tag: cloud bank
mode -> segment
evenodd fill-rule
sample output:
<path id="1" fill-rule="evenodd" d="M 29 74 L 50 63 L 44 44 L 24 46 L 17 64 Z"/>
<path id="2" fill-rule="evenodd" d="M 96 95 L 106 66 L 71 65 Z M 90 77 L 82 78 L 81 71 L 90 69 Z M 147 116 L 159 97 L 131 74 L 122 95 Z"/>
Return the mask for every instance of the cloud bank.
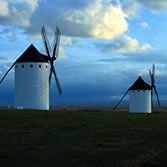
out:
<path id="1" fill-rule="evenodd" d="M 155 12 L 166 11 L 167 7 L 167 1 L 165 0 L 125 0 L 122 6 L 123 10 L 129 17 L 133 18 L 139 15 L 137 13 L 140 8 L 146 8 L 150 10 Z"/>
<path id="2" fill-rule="evenodd" d="M 107 39 L 111 39 L 121 35 L 128 30 L 128 24 L 126 20 L 127 15 L 123 11 L 119 2 L 115 0 L 111 2 L 107 0 L 92 0 L 84 2 L 80 0 L 76 2 L 75 0 L 67 1 L 69 0 L 56 1 L 52 0 L 48 1 L 42 0 L 14 0 L 0 0 L 0 25 L 10 25 L 14 24 L 25 30 L 25 32 L 35 36 L 35 35 L 39 34 L 39 29 L 40 31 L 42 25 L 46 24 L 49 30 L 58 25 L 62 31 L 62 34 L 67 36 L 86 37 L 100 38 Z"/>
<path id="3" fill-rule="evenodd" d="M 156 11 L 162 10 L 166 10 L 167 8 L 167 1 L 165 0 L 138 0 L 136 1 L 142 5 L 142 6 L 150 9 Z"/>
<path id="4" fill-rule="evenodd" d="M 14 24 L 18 25 L 22 27 L 26 27 L 30 26 L 30 18 L 38 6 L 38 0 L 4 0 L 0 0 L 0 24 L 6 24 L 6 25 L 10 24 Z"/>

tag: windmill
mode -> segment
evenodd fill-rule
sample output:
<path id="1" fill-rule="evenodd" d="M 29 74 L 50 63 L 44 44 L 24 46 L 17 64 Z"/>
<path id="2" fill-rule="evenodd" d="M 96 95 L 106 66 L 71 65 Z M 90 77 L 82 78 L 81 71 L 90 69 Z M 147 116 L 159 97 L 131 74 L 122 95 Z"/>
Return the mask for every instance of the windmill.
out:
<path id="1" fill-rule="evenodd" d="M 116 109 L 127 94 L 128 92 L 129 94 L 129 112 L 136 112 L 147 113 L 151 113 L 151 86 L 144 81 L 140 75 L 137 80 L 132 85 L 125 93 L 120 100 L 113 109 L 114 112 Z"/>
<path id="2" fill-rule="evenodd" d="M 151 86 L 145 82 L 144 81 L 139 75 L 139 77 L 135 82 L 125 93 L 120 100 L 113 109 L 114 112 L 116 109 L 122 101 L 127 94 L 128 92 L 129 94 L 129 111 L 132 112 L 138 112 L 151 113 L 153 109 L 153 89 L 155 93 L 157 98 L 158 104 L 160 107 L 160 102 L 158 94 L 156 89 L 155 82 L 155 65 L 153 64 L 152 70 L 153 71 L 149 70 L 149 74 L 151 79 Z"/>
<path id="3" fill-rule="evenodd" d="M 158 106 L 160 106 L 160 102 L 158 94 L 156 89 L 155 82 L 155 66 L 153 63 L 152 70 L 153 71 L 149 70 L 149 73 L 151 81 L 151 106 L 153 110 L 153 89 L 157 98 Z"/>
<path id="4" fill-rule="evenodd" d="M 43 25 L 41 32 L 44 43 L 45 48 L 46 50 L 47 56 L 42 54 L 31 44 L 20 57 L 16 59 L 16 60 L 8 70 L 5 74 L 0 81 L 0 85 L 2 82 L 13 67 L 15 67 L 15 108 L 18 109 L 36 109 L 49 110 L 49 88 L 51 80 L 52 74 L 53 74 L 56 81 L 57 88 L 60 95 L 62 94 L 62 90 L 58 79 L 56 73 L 54 66 L 54 61 L 58 58 L 58 54 L 60 38 L 60 31 L 58 27 L 56 27 L 52 52 L 51 53 L 51 48 L 47 37 L 45 28 Z M 50 73 L 49 70 L 49 63 L 50 65 Z"/>

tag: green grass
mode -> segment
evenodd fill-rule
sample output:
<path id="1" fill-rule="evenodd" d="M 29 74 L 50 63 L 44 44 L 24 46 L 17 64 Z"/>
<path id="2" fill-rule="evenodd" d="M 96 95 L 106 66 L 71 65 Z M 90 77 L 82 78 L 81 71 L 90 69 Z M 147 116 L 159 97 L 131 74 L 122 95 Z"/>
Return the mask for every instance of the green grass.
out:
<path id="1" fill-rule="evenodd" d="M 156 166 L 154 167 L 163 166 L 167 166 L 167 114 L 163 113 L 163 114 L 158 113 L 152 114 L 135 114 L 123 112 L 88 112 L 52 111 L 48 112 L 40 111 L 16 111 L 0 110 L 0 166 L 5 167 L 5 166 L 38 167 L 52 166 L 61 167 L 103 167 L 122 166 L 135 167 Z"/>

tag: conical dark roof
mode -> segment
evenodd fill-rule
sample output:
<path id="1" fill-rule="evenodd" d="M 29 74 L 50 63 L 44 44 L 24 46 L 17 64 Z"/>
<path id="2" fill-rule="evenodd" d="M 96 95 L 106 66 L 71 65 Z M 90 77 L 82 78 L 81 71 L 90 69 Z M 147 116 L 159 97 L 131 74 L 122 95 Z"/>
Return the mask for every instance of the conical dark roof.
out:
<path id="1" fill-rule="evenodd" d="M 48 62 L 48 57 L 42 54 L 35 48 L 33 44 L 31 44 L 25 51 L 17 60 L 16 62 Z"/>
<path id="2" fill-rule="evenodd" d="M 130 90 L 147 90 L 151 89 L 151 86 L 145 82 L 144 81 L 141 77 L 140 75 L 139 77 L 135 82 L 129 89 Z"/>

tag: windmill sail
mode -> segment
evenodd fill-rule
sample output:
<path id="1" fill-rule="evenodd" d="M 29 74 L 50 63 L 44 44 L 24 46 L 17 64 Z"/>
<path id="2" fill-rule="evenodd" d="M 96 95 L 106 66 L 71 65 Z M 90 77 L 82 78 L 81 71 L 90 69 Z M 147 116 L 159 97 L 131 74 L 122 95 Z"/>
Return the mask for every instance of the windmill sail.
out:
<path id="1" fill-rule="evenodd" d="M 123 96 L 122 96 L 120 100 L 113 109 L 112 111 L 115 111 L 124 98 L 127 94 L 129 90 L 127 90 Z"/>
<path id="2" fill-rule="evenodd" d="M 56 57 L 57 59 L 58 55 L 59 46 L 60 38 L 60 32 L 58 27 L 56 27 L 55 35 L 53 49 L 54 47 L 53 52 L 53 53 L 52 57 Z"/>
<path id="3" fill-rule="evenodd" d="M 160 106 L 160 102 L 158 94 L 155 86 L 154 85 L 154 89 L 157 99 L 159 107 Z"/>
<path id="4" fill-rule="evenodd" d="M 149 70 L 149 71 L 151 82 L 151 91 L 152 105 L 152 109 L 153 107 L 153 90 L 154 90 L 157 100 L 159 106 L 160 106 L 160 102 L 158 94 L 156 89 L 155 82 L 155 66 L 153 63 L 152 70 L 153 71 Z"/>
<path id="5" fill-rule="evenodd" d="M 10 71 L 16 63 L 17 59 L 8 70 L 0 81 L 0 85 L 2 82 Z"/>
<path id="6" fill-rule="evenodd" d="M 60 95 L 62 94 L 62 89 L 60 85 L 60 83 L 58 79 L 54 68 L 53 67 L 53 71 L 56 82 L 58 90 Z"/>
<path id="7" fill-rule="evenodd" d="M 48 57 L 48 59 L 50 63 L 50 68 L 49 81 L 49 85 L 51 82 L 52 74 L 53 72 L 54 76 L 58 90 L 58 91 L 61 96 L 62 92 L 62 89 L 60 85 L 60 83 L 56 74 L 56 72 L 54 66 L 54 61 L 57 59 L 58 55 L 59 44 L 60 38 L 60 32 L 58 27 L 56 27 L 55 35 L 54 39 L 53 48 L 52 57 L 50 53 L 51 53 L 51 49 L 49 43 L 46 33 L 45 27 L 43 26 L 41 31 L 45 47 Z"/>
<path id="8" fill-rule="evenodd" d="M 49 58 L 51 58 L 50 53 L 50 49 L 51 51 L 48 39 L 46 33 L 45 27 L 43 25 L 41 32 L 44 43 L 45 47 L 48 57 Z"/>

